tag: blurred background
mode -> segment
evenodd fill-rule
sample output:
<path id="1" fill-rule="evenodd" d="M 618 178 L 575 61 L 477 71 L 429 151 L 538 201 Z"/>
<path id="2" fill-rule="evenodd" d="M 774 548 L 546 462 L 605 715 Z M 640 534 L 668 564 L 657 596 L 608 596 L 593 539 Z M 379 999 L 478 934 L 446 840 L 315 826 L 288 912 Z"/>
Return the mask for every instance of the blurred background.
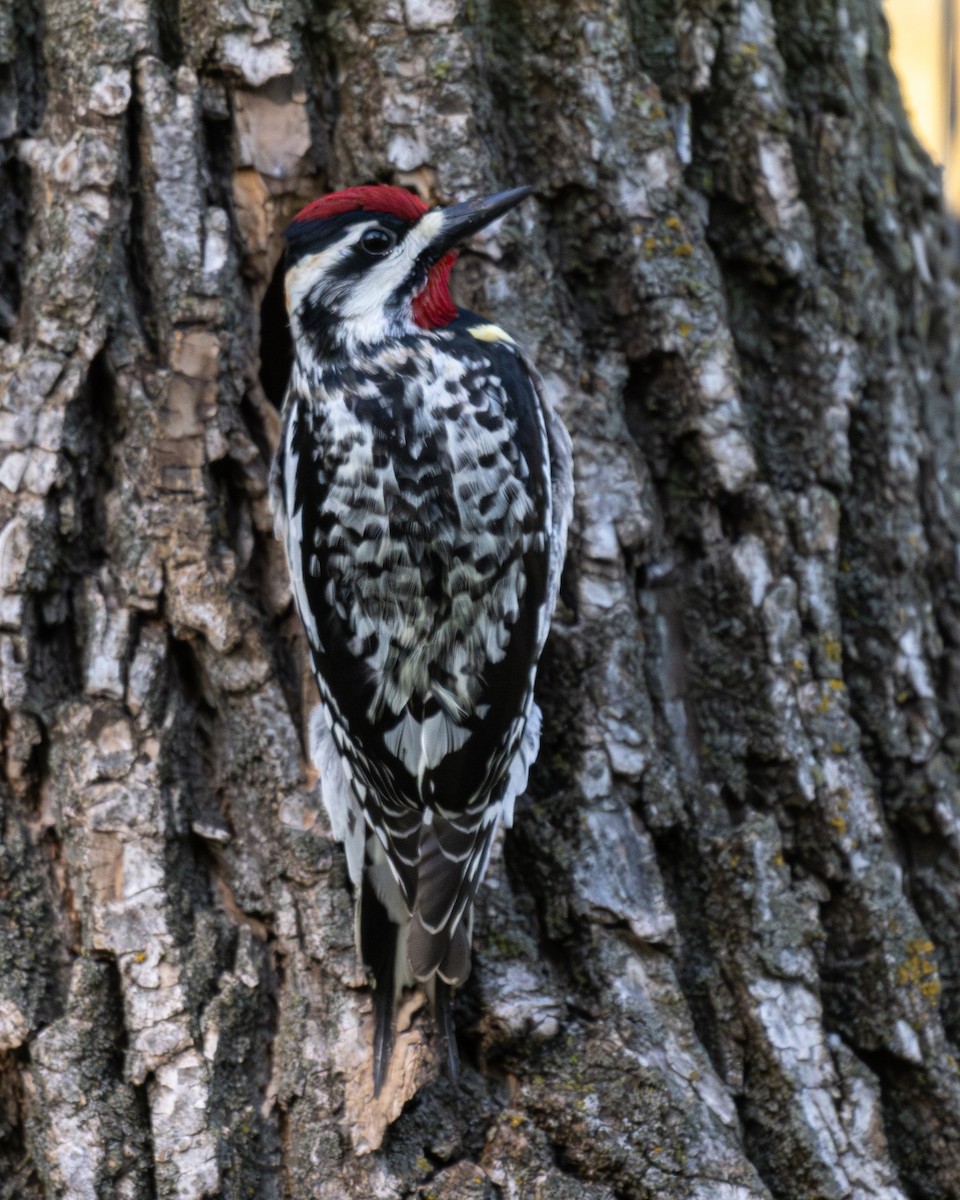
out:
<path id="1" fill-rule="evenodd" d="M 957 120 L 957 31 L 960 0 L 886 0 L 885 8 L 891 29 L 893 62 L 899 76 L 907 108 L 919 137 L 933 158 L 944 167 L 944 188 L 953 213 L 960 211 L 960 173 L 958 167 Z"/>

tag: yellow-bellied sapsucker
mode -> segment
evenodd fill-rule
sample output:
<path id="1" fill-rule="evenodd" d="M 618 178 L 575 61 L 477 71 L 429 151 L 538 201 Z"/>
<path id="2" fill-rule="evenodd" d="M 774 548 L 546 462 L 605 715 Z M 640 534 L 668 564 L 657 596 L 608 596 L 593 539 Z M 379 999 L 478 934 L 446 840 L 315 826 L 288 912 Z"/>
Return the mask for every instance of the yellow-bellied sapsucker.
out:
<path id="1" fill-rule="evenodd" d="M 389 1065 L 396 1000 L 402 988 L 420 982 L 432 997 L 453 1075 L 457 1062 L 448 991 L 469 974 L 472 907 L 500 818 L 508 824 L 539 746 L 541 716 L 533 697 L 535 676 L 557 597 L 573 494 L 569 436 L 545 401 L 537 373 L 504 330 L 452 305 L 447 285 L 455 245 L 524 200 L 530 188 L 432 210 L 403 188 L 370 185 L 333 193 L 305 207 L 287 230 L 286 297 L 295 354 L 272 481 L 274 507 L 322 701 L 311 725 L 312 749 L 334 834 L 343 843 L 356 896 L 358 949 L 375 986 L 374 1087 L 379 1093 Z"/>

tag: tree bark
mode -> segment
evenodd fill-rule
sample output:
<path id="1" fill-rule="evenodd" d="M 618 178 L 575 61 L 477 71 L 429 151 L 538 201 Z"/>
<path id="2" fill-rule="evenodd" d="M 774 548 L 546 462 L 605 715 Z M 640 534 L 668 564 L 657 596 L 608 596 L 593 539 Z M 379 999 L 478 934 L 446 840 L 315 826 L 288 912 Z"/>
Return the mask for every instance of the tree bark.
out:
<path id="1" fill-rule="evenodd" d="M 421 1197 L 502 1200 L 947 1200 L 960 1196 L 960 836 L 960 334 L 956 248 L 935 172 L 911 134 L 890 68 L 879 0 L 264 0 L 8 0 L 0 10 L 0 666 L 4 766 L 0 797 L 0 1190 L 3 1200 Z M 538 685 L 546 726 L 541 760 L 480 896 L 473 975 L 455 1002 L 464 1072 L 459 1090 L 442 1076 L 425 1005 L 410 996 L 385 1094 L 372 1100 L 370 1002 L 353 950 L 352 899 L 304 754 L 302 731 L 315 697 L 265 493 L 290 352 L 277 267 L 288 218 L 323 190 L 375 180 L 415 187 L 432 203 L 531 182 L 537 196 L 464 255 L 454 277 L 458 302 L 495 317 L 530 349 L 574 437 L 578 503 L 562 602 Z"/>

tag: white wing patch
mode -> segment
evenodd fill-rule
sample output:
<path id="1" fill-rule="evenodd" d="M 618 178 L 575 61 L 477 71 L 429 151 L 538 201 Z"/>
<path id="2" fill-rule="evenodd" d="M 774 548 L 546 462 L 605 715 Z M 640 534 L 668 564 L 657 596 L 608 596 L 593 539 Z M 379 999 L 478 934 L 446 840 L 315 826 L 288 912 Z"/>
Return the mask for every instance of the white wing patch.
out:
<path id="1" fill-rule="evenodd" d="M 456 725 L 446 713 L 441 710 L 435 713 L 423 723 L 422 747 L 423 755 L 427 769 L 434 769 L 447 755 L 461 748 L 471 736 L 470 731 Z"/>
<path id="2" fill-rule="evenodd" d="M 467 742 L 471 735 L 470 731 L 459 726 L 442 710 L 433 714 L 422 723 L 416 720 L 408 709 L 394 728 L 384 736 L 384 741 L 390 751 L 421 784 L 426 771 L 433 769 L 443 760 L 446 755 L 459 749 Z"/>
<path id="3" fill-rule="evenodd" d="M 329 817 L 334 838 L 345 846 L 349 877 L 355 886 L 359 885 L 362 877 L 367 829 L 361 806 L 344 770 L 345 759 L 335 744 L 330 730 L 329 719 L 323 706 L 318 706 L 310 713 L 309 732 L 311 757 L 319 774 L 321 797 Z"/>
<path id="4" fill-rule="evenodd" d="M 501 803 L 494 817 L 502 815 L 505 826 L 509 828 L 513 824 L 515 801 L 526 789 L 530 769 L 539 752 L 542 723 L 542 715 L 539 706 L 534 702 L 526 719 L 520 744 L 518 749 L 510 764 L 508 778 Z"/>

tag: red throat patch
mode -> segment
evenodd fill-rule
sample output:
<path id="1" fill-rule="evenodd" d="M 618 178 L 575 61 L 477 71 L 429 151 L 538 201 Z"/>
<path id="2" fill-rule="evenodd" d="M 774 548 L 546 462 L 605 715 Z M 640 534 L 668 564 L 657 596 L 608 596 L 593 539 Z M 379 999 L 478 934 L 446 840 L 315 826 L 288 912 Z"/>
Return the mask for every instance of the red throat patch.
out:
<path id="1" fill-rule="evenodd" d="M 425 329 L 431 329 L 448 325 L 458 316 L 458 310 L 450 295 L 448 282 L 450 274 L 457 257 L 457 251 L 451 251 L 442 257 L 429 271 L 425 288 L 413 299 L 412 310 L 414 319 L 417 325 Z"/>
<path id="2" fill-rule="evenodd" d="M 326 219 L 353 211 L 390 214 L 412 224 L 430 209 L 418 196 L 402 188 L 386 185 L 371 185 L 354 187 L 329 194 L 308 204 L 293 218 L 293 223 Z M 447 325 L 457 317 L 458 311 L 449 293 L 449 277 L 458 253 L 452 251 L 443 256 L 429 271 L 425 286 L 412 302 L 412 311 L 415 324 L 424 329 L 440 328 Z"/>

